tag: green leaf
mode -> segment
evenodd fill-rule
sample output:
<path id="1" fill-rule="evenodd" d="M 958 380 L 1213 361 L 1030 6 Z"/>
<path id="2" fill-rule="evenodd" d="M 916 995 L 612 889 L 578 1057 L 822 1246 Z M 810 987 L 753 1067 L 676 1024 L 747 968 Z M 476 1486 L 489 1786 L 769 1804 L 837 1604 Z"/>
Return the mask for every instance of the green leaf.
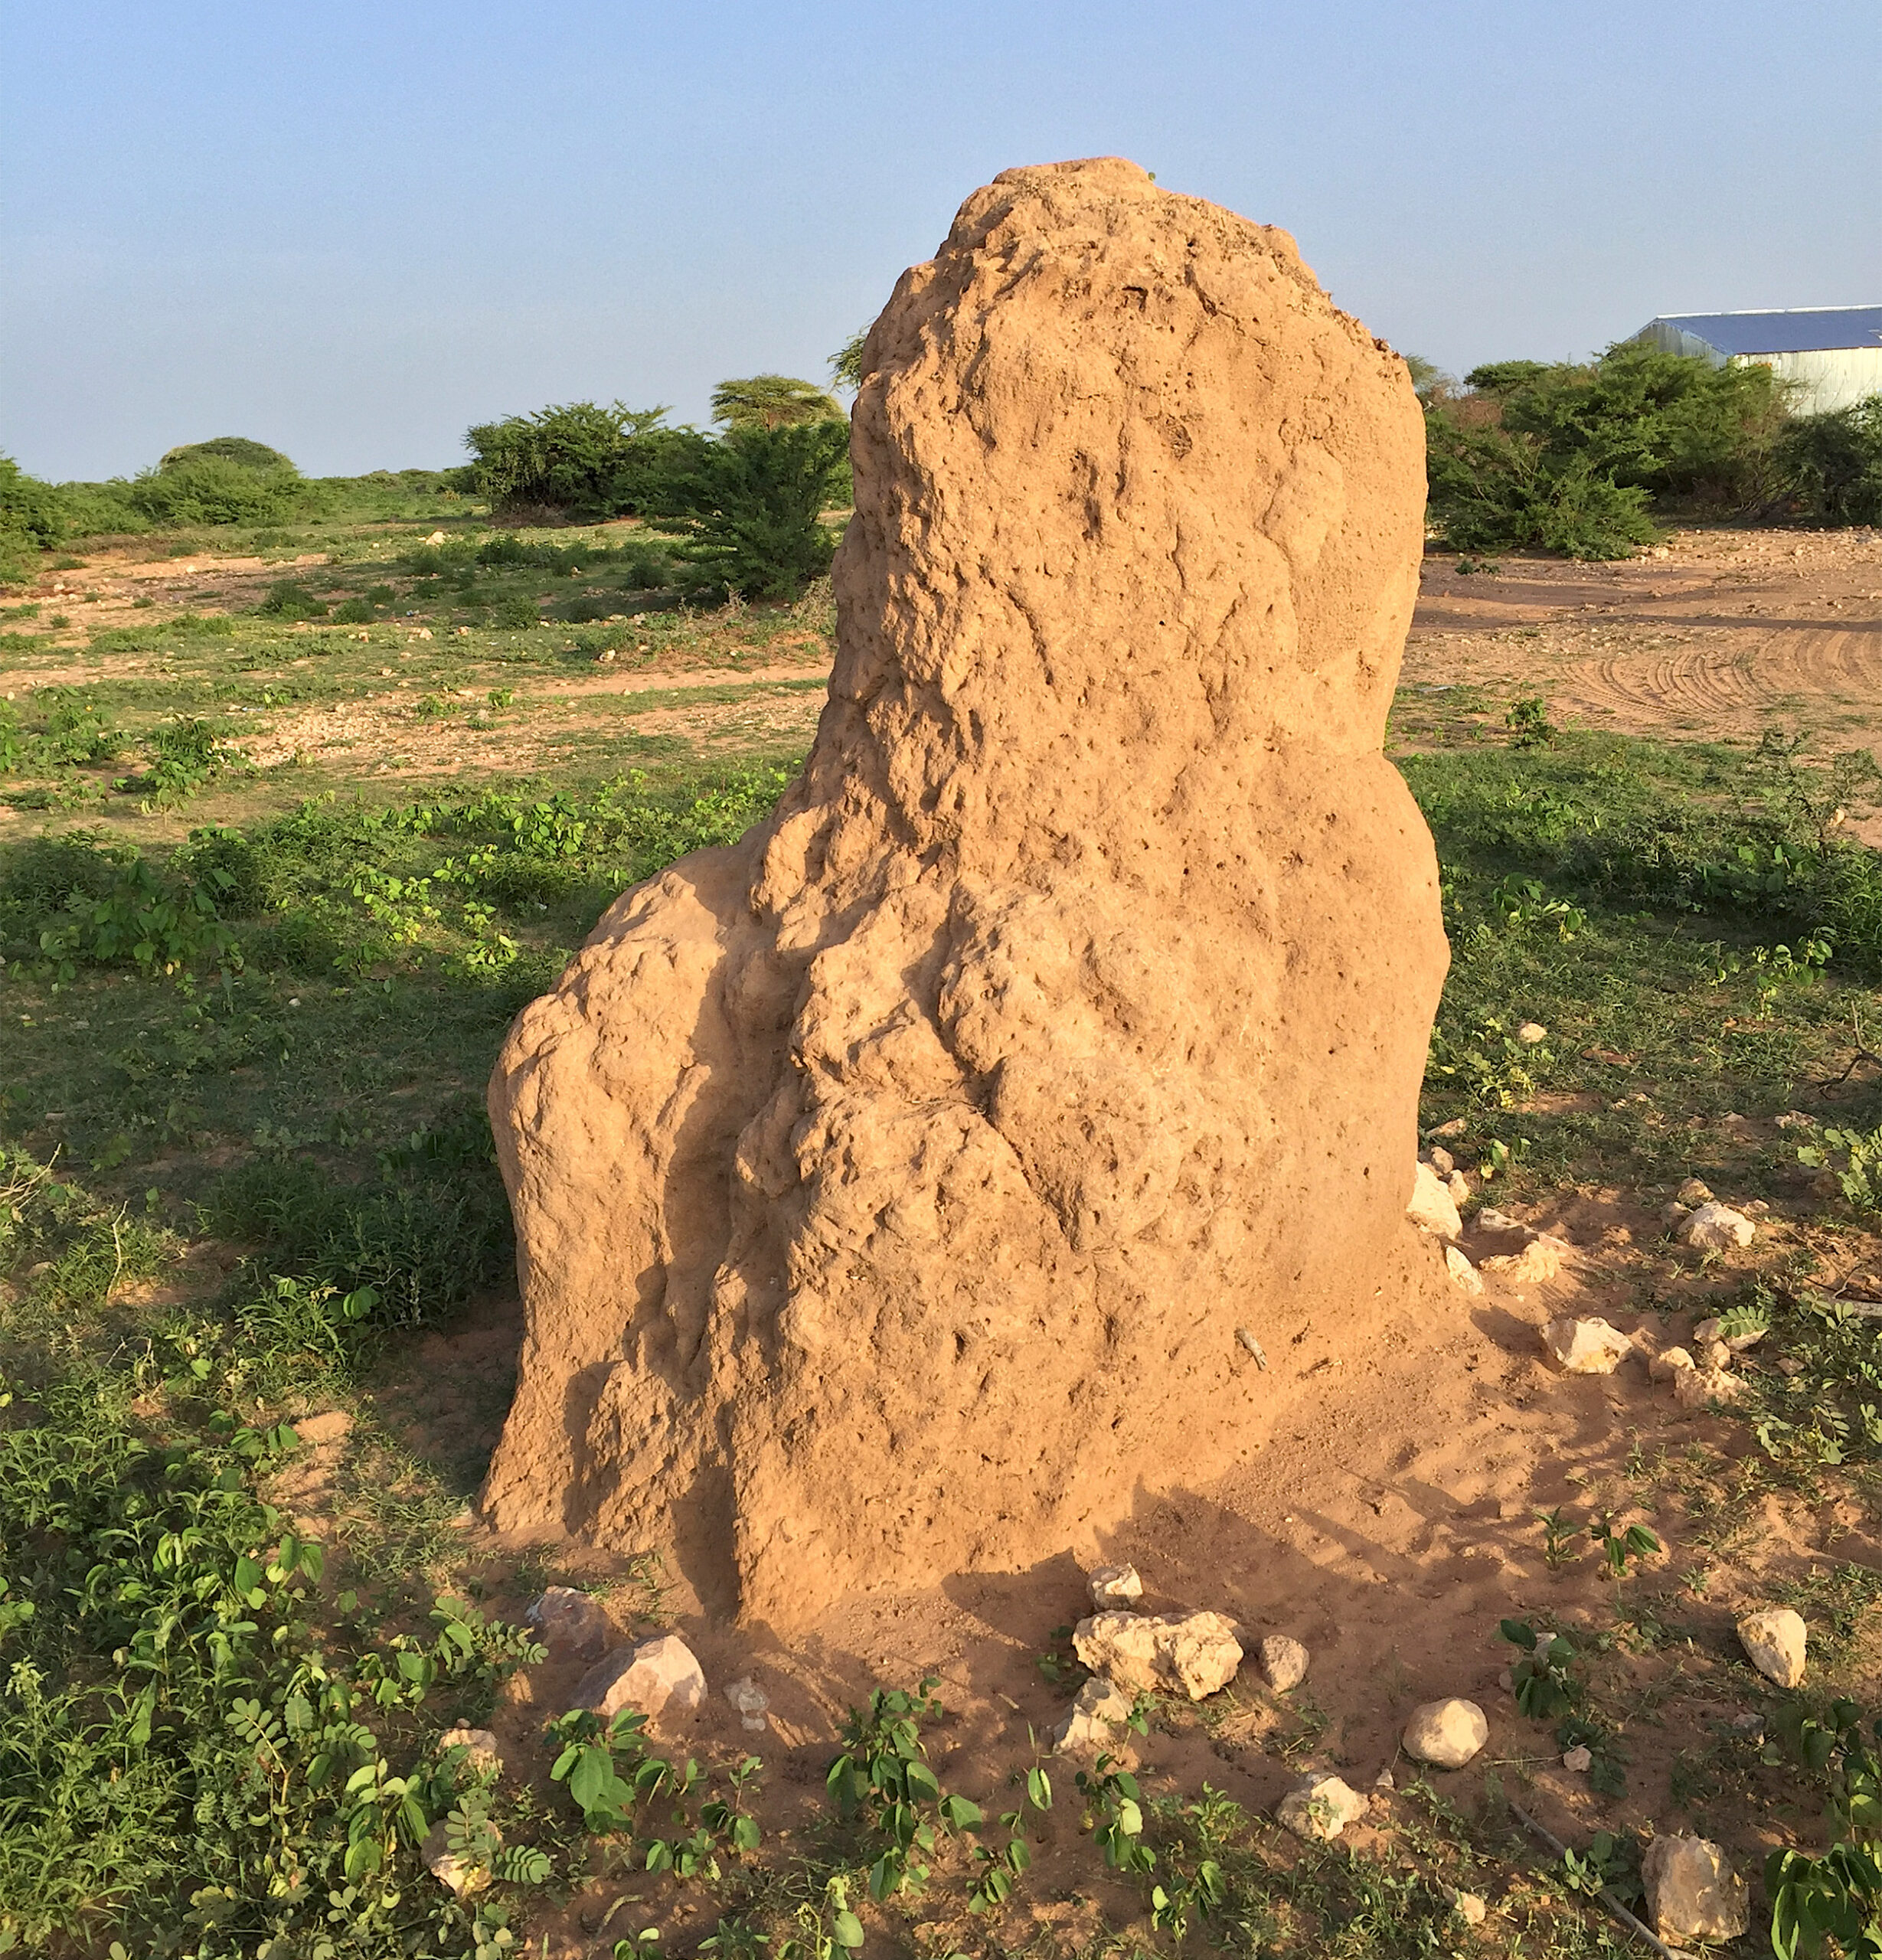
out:
<path id="1" fill-rule="evenodd" d="M 864 1942 L 864 1932 L 861 1921 L 853 1912 L 844 1908 L 835 1913 L 832 1923 L 832 1936 L 838 1945 L 851 1951 L 860 1949 Z"/>

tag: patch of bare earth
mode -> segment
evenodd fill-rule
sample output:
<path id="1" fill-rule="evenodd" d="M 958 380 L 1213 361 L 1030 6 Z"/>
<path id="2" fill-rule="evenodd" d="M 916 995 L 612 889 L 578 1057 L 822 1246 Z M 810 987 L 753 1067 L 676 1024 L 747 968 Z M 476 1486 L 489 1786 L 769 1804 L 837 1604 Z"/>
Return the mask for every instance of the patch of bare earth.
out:
<path id="1" fill-rule="evenodd" d="M 1459 573 L 1454 558 L 1427 558 L 1402 681 L 1413 688 L 1466 683 L 1547 694 L 1562 717 L 1633 734 L 1685 740 L 1753 737 L 1774 719 L 1826 731 L 1843 747 L 1882 745 L 1882 532 L 1706 530 L 1678 533 L 1660 554 L 1603 567 L 1510 557 L 1496 576 Z"/>

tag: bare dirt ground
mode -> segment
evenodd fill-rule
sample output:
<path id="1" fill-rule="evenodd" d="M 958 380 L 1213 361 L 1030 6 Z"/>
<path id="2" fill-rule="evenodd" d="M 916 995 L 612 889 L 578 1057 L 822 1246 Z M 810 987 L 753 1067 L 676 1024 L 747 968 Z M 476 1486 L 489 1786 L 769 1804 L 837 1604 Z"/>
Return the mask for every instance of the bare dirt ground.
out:
<path id="1" fill-rule="evenodd" d="M 1689 1339 L 1690 1322 L 1754 1265 L 1808 1249 L 1802 1229 L 1768 1221 L 1756 1249 L 1699 1275 L 1668 1256 L 1655 1220 L 1620 1191 L 1565 1194 L 1529 1220 L 1579 1249 L 1558 1277 L 1412 1312 L 1390 1303 L 1271 1356 L 1272 1417 L 1246 1468 L 1207 1489 L 1184 1483 L 1180 1437 L 1171 1437 L 1166 1479 L 1101 1546 L 1105 1559 L 1139 1566 L 1149 1609 L 1217 1609 L 1240 1622 L 1250 1656 L 1234 1684 L 1194 1710 L 1170 1704 L 1121 1749 L 1152 1792 L 1216 1788 L 1261 1816 L 1309 1772 L 1331 1769 L 1373 1798 L 1369 1816 L 1347 1834 L 1355 1850 L 1388 1857 L 1420 1811 L 1406 1787 L 1420 1775 L 1466 1814 L 1499 1787 L 1560 1838 L 1584 1844 L 1594 1830 L 1704 1829 L 1752 1873 L 1776 1844 L 1811 1841 L 1812 1819 L 1774 1822 L 1767 1805 L 1694 1798 L 1709 1765 L 1757 1779 L 1759 1723 L 1775 1699 L 1736 1647 L 1734 1617 L 1835 1564 L 1882 1565 L 1867 1511 L 1827 1485 L 1814 1500 L 1768 1492 L 1734 1507 L 1730 1471 L 1750 1447 L 1743 1426 L 1675 1408 L 1668 1384 L 1648 1379 L 1648 1355 Z M 756 1750 L 770 1767 L 762 1810 L 769 1838 L 814 1831 L 843 1715 L 874 1689 L 937 1676 L 947 1715 L 931 1739 L 941 1782 L 994 1809 L 1011 1772 L 1045 1751 L 1070 1697 L 1039 1668 L 1090 1606 L 1082 1570 L 1069 1553 L 1022 1572 L 935 1576 L 927 1590 L 833 1599 L 822 1622 L 789 1641 L 707 1618 L 681 1571 L 654 1589 L 599 1556 L 558 1569 L 600 1585 L 622 1634 L 655 1612 L 698 1653 L 714 1692 L 702 1712 L 667 1726 L 665 1740 L 707 1758 Z M 1620 1637 L 1599 1667 L 1627 1761 L 1627 1794 L 1605 1797 L 1513 1704 L 1498 1620 L 1534 1615 L 1660 1628 L 1658 1637 Z M 1039 1870 L 1005 1932 L 1018 1947 L 1025 1922 L 1074 1944 L 1142 1909 L 1135 1894 L 1102 1873 L 1079 1831 L 1072 1760 L 1052 1759 L 1063 1806 L 1044 1825 Z M 1560 1506 L 1580 1517 L 1604 1507 L 1649 1520 L 1666 1550 L 1620 1592 L 1590 1557 L 1552 1569 L 1536 1514 Z M 1491 1723 L 1487 1749 L 1462 1772 L 1423 1770 L 1400 1753 L 1399 1730 L 1416 1704 L 1456 1694 L 1478 1702 Z M 1537 1330 L 1560 1313 L 1603 1313 L 1640 1342 L 1612 1377 L 1567 1377 L 1544 1358 Z M 547 1662 L 512 1681 L 495 1726 L 525 1774 L 544 1720 L 564 1706 L 583 1664 Z M 428 1341 L 417 1367 L 436 1380 L 506 1367 L 518 1331 L 496 1302 L 479 1323 Z M 1252 1650 L 1269 1632 L 1299 1638 L 1312 1655 L 1306 1684 L 1282 1696 L 1263 1685 Z M 574 1900 L 560 1930 L 578 1952 L 626 1888 L 598 1880 Z M 747 1735 L 718 1690 L 750 1674 L 771 1700 L 768 1736 Z M 1655 1284 L 1680 1310 L 1643 1314 L 1632 1302 Z M 652 1913 L 681 1910 L 641 1881 L 635 1890 Z M 1291 1856 L 1278 1826 L 1263 1837 L 1264 1852 Z M 419 1385 L 400 1383 L 384 1392 L 388 1413 Z M 471 1530 L 495 1560 L 517 1550 Z M 1815 1681 L 1833 1684 L 1837 1666 L 1819 1660 Z"/>
<path id="2" fill-rule="evenodd" d="M 1475 684 L 1547 695 L 1557 717 L 1641 735 L 1685 740 L 1753 737 L 1773 720 L 1821 730 L 1843 747 L 1882 744 L 1882 531 L 1857 530 L 1809 533 L 1717 528 L 1680 532 L 1654 555 L 1606 566 L 1508 557 L 1495 575 L 1459 573 L 1456 558 L 1428 558 L 1402 681 L 1413 688 Z"/>

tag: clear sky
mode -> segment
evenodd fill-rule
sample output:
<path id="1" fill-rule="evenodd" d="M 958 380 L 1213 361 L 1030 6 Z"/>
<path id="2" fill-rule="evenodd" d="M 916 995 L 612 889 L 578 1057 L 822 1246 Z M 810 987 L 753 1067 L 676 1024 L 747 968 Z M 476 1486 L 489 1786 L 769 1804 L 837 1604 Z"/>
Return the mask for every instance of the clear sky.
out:
<path id="1" fill-rule="evenodd" d="M 825 379 L 829 354 L 879 309 L 902 267 L 930 254 L 966 193 L 1012 164 L 1122 152 L 1180 188 L 1289 229 L 1336 299 L 1393 343 L 1459 371 L 1484 358 L 1586 354 L 1663 312 L 1882 302 L 1882 6 L 1875 0 L 1319 0 L 1318 4 L 1037 0 L 839 5 L 624 0 L 0 0 L 0 446 L 52 479 L 131 474 L 175 443 L 227 433 L 262 439 L 321 474 L 459 462 L 467 424 L 558 400 L 619 397 L 701 420 L 718 378 L 772 370 Z"/>

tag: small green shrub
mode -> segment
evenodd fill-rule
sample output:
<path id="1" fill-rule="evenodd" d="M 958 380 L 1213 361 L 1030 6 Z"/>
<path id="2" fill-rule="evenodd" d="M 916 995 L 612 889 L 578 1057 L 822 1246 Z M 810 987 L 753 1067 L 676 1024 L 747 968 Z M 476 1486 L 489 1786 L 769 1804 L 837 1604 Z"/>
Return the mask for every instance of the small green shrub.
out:
<path id="1" fill-rule="evenodd" d="M 256 1247 L 256 1262 L 267 1273 L 293 1272 L 343 1297 L 369 1289 L 374 1296 L 371 1324 L 383 1327 L 433 1324 L 503 1274 L 514 1253 L 509 1214 L 486 1122 L 480 1110 L 465 1110 L 380 1153 L 374 1174 L 359 1184 L 339 1182 L 322 1165 L 302 1158 L 252 1162 L 230 1173 L 215 1189 L 209 1210 L 220 1230 Z"/>
<path id="2" fill-rule="evenodd" d="M 295 466 L 284 453 L 251 439 L 225 436 L 175 447 L 164 454 L 157 466 L 160 472 L 169 472 L 207 459 L 224 460 L 256 472 L 295 471 Z"/>
<path id="3" fill-rule="evenodd" d="M 1799 1148 L 1797 1161 L 1806 1166 L 1828 1170 L 1835 1177 L 1847 1201 L 1858 1210 L 1872 1213 L 1882 1210 L 1882 1127 L 1864 1132 L 1854 1129 L 1826 1128 L 1821 1133 L 1822 1142 Z"/>
<path id="4" fill-rule="evenodd" d="M 374 606 L 370 599 L 363 596 L 355 596 L 342 602 L 334 609 L 332 616 L 335 622 L 344 624 L 361 624 L 369 622 L 376 616 Z"/>
<path id="5" fill-rule="evenodd" d="M 311 620 L 324 617 L 328 610 L 325 603 L 317 598 L 302 582 L 293 580 L 283 580 L 273 583 L 256 608 L 258 614 L 286 620 Z"/>
<path id="6" fill-rule="evenodd" d="M 477 486 L 498 511 L 546 508 L 577 518 L 605 518 L 629 513 L 638 508 L 641 479 L 673 432 L 665 428 L 665 407 L 633 411 L 619 401 L 606 407 L 587 401 L 557 406 L 471 428 L 465 439 L 473 456 Z"/>
<path id="7" fill-rule="evenodd" d="M 1777 445 L 1777 467 L 1804 514 L 1821 523 L 1832 524 L 1882 524 L 1882 394 L 1839 410 L 1797 418 L 1786 429 Z"/>
<path id="8" fill-rule="evenodd" d="M 0 537 L 15 541 L 19 546 L 34 550 L 57 545 L 67 535 L 68 514 L 59 492 L 52 485 L 28 475 L 11 458 L 0 452 Z"/>
<path id="9" fill-rule="evenodd" d="M 216 779 L 231 762 L 240 762 L 239 754 L 227 747 L 211 723 L 199 717 L 179 717 L 155 728 L 147 739 L 151 766 L 138 785 L 150 792 L 157 808 L 176 808 Z"/>
<path id="10" fill-rule="evenodd" d="M 734 593 L 753 600 L 791 600 L 828 567 L 835 540 L 818 520 L 848 447 L 848 423 L 826 420 L 768 428 L 737 426 L 720 441 L 696 440 L 650 493 L 649 511 L 685 534 L 679 554 L 698 592 Z"/>

